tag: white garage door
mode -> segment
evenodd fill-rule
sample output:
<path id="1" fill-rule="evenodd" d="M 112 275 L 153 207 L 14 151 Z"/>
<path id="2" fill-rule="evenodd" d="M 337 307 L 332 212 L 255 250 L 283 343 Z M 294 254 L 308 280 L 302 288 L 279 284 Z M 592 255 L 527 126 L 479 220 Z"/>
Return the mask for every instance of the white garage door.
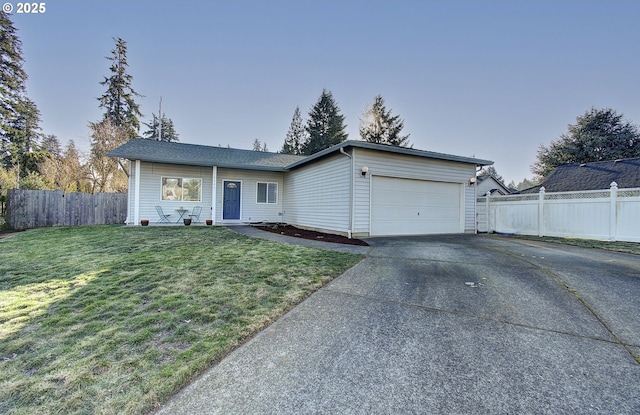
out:
<path id="1" fill-rule="evenodd" d="M 449 233 L 458 233 L 463 232 L 461 212 L 461 200 L 462 184 L 454 183 L 372 176 L 371 203 L 371 236 Z"/>

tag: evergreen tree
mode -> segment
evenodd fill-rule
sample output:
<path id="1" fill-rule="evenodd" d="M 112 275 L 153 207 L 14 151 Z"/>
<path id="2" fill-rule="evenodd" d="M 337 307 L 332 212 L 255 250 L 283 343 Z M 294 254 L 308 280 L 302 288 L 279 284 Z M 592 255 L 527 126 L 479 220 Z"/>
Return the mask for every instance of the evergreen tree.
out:
<path id="1" fill-rule="evenodd" d="M 37 172 L 38 169 L 37 164 L 47 155 L 47 151 L 41 148 L 39 141 L 40 141 L 39 112 L 34 103 L 29 98 L 23 97 L 16 107 L 19 111 L 15 119 L 9 122 L 8 143 L 6 155 L 10 155 L 10 161 L 9 165 L 18 166 L 20 177 L 26 176 L 31 172 Z"/>
<path id="2" fill-rule="evenodd" d="M 144 138 L 153 140 L 171 142 L 175 142 L 179 141 L 179 135 L 176 131 L 172 120 L 163 114 L 159 117 L 152 113 L 152 123 L 144 123 L 149 129 L 143 133 Z M 162 127 L 160 133 L 160 122 Z"/>
<path id="3" fill-rule="evenodd" d="M 54 134 L 45 135 L 42 139 L 41 148 L 56 157 L 60 156 L 62 153 L 61 145 L 59 139 Z"/>
<path id="4" fill-rule="evenodd" d="M 0 11 L 0 74 L 2 82 L 0 82 L 0 132 L 2 139 L 2 149 L 4 153 L 9 145 L 11 135 L 13 132 L 12 124 L 18 117 L 20 112 L 18 107 L 20 102 L 25 94 L 27 75 L 23 68 L 22 48 L 22 44 L 17 35 L 17 32 L 8 16 L 5 12 Z"/>
<path id="5" fill-rule="evenodd" d="M 112 76 L 106 77 L 100 84 L 107 87 L 107 91 L 98 99 L 100 103 L 99 107 L 106 110 L 103 119 L 108 119 L 117 127 L 124 127 L 130 139 L 137 136 L 140 128 L 140 122 L 138 118 L 142 116 L 134 97 L 143 97 L 132 89 L 132 76 L 126 72 L 128 66 L 127 59 L 127 48 L 126 43 L 122 38 L 113 38 L 117 46 L 111 51 L 112 56 L 105 58 L 111 61 L 110 71 Z"/>
<path id="6" fill-rule="evenodd" d="M 257 151 L 268 152 L 268 148 L 266 142 L 265 143 L 261 143 L 259 139 L 256 138 L 253 143 L 253 151 Z"/>
<path id="7" fill-rule="evenodd" d="M 392 117 L 391 110 L 386 109 L 384 100 L 381 95 L 377 95 L 372 104 L 367 105 L 363 114 L 364 119 L 361 119 L 359 129 L 362 140 L 373 143 L 387 144 L 402 147 L 411 147 L 408 140 L 409 135 L 403 136 L 399 134 L 405 125 L 398 115 Z"/>
<path id="8" fill-rule="evenodd" d="M 281 153 L 298 155 L 302 154 L 302 146 L 307 140 L 307 136 L 299 107 L 296 107 L 292 119 L 289 129 L 287 132 Z"/>
<path id="9" fill-rule="evenodd" d="M 30 172 L 37 169 L 36 162 L 42 155 L 39 148 L 38 141 L 40 136 L 39 129 L 39 112 L 34 102 L 27 97 L 26 88 L 27 75 L 23 68 L 22 44 L 17 35 L 17 31 L 6 13 L 0 11 L 0 150 L 2 159 L 0 163 L 10 169 L 18 165 L 20 176 L 26 175 Z"/>
<path id="10" fill-rule="evenodd" d="M 478 177 L 483 179 L 487 177 L 492 176 L 497 180 L 501 182 L 503 182 L 503 177 L 499 174 L 498 173 L 494 166 L 490 166 L 486 167 L 483 167 L 478 174 Z"/>
<path id="11" fill-rule="evenodd" d="M 517 184 L 513 181 L 512 181 L 506 186 L 512 189 L 521 190 L 527 189 L 537 185 L 539 183 L 537 180 L 524 178 L 522 181 Z"/>
<path id="12" fill-rule="evenodd" d="M 338 144 L 346 140 L 348 135 L 345 131 L 344 116 L 340 114 L 340 110 L 333 97 L 330 91 L 323 89 L 322 93 L 317 102 L 310 111 L 306 129 L 308 136 L 307 141 L 302 144 L 302 154 L 306 155 L 310 155 Z"/>
<path id="13" fill-rule="evenodd" d="M 576 118 L 576 124 L 568 126 L 568 132 L 561 135 L 559 139 L 550 143 L 549 147 L 541 146 L 538 151 L 536 163 L 531 166 L 531 170 L 540 177 L 544 177 L 558 166 L 567 163 L 583 163 L 636 157 L 640 157 L 640 133 L 637 126 L 623 120 L 623 115 L 619 115 L 612 109 L 592 109 L 583 115 Z"/>

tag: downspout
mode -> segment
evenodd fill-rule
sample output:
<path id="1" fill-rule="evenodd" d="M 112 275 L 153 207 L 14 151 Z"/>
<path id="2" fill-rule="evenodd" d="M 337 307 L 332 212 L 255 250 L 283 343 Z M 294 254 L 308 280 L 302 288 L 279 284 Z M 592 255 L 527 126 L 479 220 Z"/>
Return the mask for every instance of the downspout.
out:
<path id="1" fill-rule="evenodd" d="M 347 231 L 349 240 L 352 238 L 352 233 L 354 218 L 353 219 L 354 213 L 354 198 L 355 176 L 354 172 L 355 166 L 354 167 L 355 162 L 354 157 L 349 154 L 345 151 L 343 147 L 340 147 L 340 153 L 348 157 L 351 161 L 350 175 L 351 179 L 350 190 L 350 201 L 349 224 L 349 228 Z"/>
<path id="2" fill-rule="evenodd" d="M 128 179 L 130 176 L 130 172 L 128 172 L 121 160 L 122 159 L 118 158 L 117 161 L 120 166 L 127 177 Z"/>

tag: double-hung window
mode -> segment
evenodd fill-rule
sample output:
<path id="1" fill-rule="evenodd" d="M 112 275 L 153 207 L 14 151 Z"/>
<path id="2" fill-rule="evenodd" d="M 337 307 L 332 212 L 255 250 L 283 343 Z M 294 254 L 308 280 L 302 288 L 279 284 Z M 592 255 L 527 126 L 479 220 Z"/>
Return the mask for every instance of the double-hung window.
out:
<path id="1" fill-rule="evenodd" d="M 277 204 L 278 184 L 276 183 L 267 183 L 257 182 L 257 203 Z"/>

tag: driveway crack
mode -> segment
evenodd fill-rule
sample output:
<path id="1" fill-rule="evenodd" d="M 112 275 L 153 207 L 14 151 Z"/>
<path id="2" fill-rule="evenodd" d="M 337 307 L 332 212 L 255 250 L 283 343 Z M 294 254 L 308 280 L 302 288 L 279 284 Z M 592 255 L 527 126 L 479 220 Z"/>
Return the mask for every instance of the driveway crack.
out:
<path id="1" fill-rule="evenodd" d="M 613 338 L 616 341 L 611 343 L 622 345 L 638 364 L 640 365 L 640 356 L 635 354 L 631 347 L 637 346 L 628 344 L 622 340 L 606 322 L 586 300 L 580 295 L 576 289 L 572 287 L 558 275 L 549 269 L 530 261 L 524 257 L 519 256 L 507 251 L 504 251 L 493 247 L 481 246 L 481 248 L 501 253 L 526 263 L 530 266 L 544 273 L 552 278 L 566 290 L 571 295 L 580 302 L 591 315 L 597 319 L 597 320 Z M 577 336 L 581 338 L 585 336 Z"/>
<path id="2" fill-rule="evenodd" d="M 610 340 L 598 337 L 589 336 L 558 330 L 519 323 L 507 320 L 500 319 L 452 310 L 415 303 L 403 301 L 393 300 L 386 298 L 343 291 L 324 286 L 323 291 L 327 291 L 356 298 L 371 300 L 377 301 L 381 303 L 394 304 L 415 308 L 443 313 L 463 317 L 471 318 L 486 321 L 499 323 L 533 330 L 558 334 L 579 338 L 587 339 L 606 343 L 624 346 L 627 351 L 635 358 L 633 359 L 640 364 L 637 357 L 630 350 L 631 347 L 640 347 L 640 345 L 627 344 L 616 336 L 609 330 L 615 340 Z"/>

